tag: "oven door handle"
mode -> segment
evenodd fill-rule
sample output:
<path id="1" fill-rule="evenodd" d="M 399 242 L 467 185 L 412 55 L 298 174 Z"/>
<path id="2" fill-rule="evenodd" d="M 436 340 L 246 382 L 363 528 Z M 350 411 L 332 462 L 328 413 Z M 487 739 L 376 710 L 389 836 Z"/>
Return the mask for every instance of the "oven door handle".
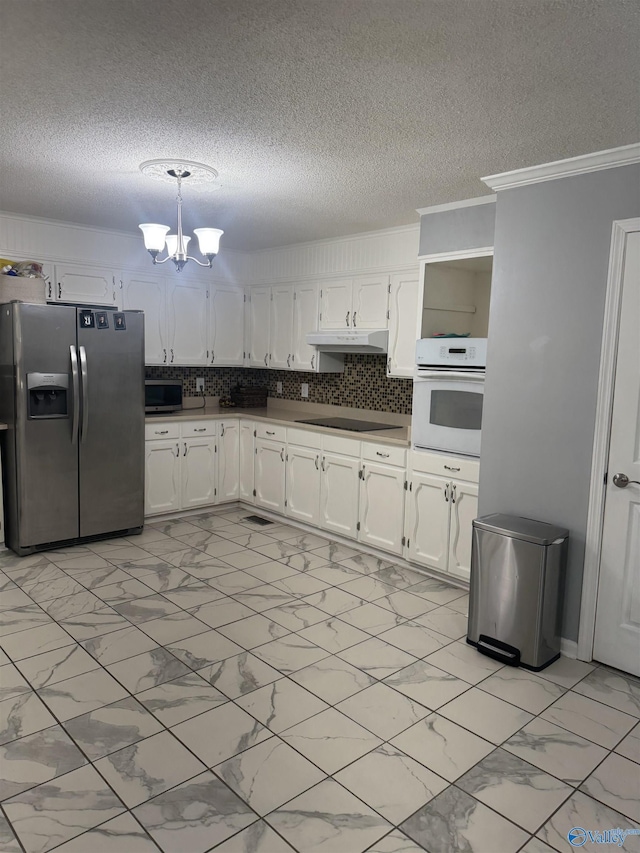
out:
<path id="1" fill-rule="evenodd" d="M 486 373 L 483 371 L 468 372 L 464 371 L 444 370 L 432 370 L 422 369 L 418 367 L 413 378 L 417 381 L 420 380 L 431 380 L 435 379 L 444 380 L 459 380 L 484 382 Z"/>

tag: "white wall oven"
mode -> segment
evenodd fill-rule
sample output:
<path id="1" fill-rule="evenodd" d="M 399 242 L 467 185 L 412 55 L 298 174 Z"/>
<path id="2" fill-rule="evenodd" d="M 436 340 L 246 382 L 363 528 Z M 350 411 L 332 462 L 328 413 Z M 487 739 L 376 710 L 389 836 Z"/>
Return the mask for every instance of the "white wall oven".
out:
<path id="1" fill-rule="evenodd" d="M 412 422 L 412 443 L 415 449 L 433 450 L 479 457 L 480 453 L 484 384 L 486 361 L 486 339 L 462 338 L 434 338 L 417 341 L 417 364 L 414 380 Z"/>

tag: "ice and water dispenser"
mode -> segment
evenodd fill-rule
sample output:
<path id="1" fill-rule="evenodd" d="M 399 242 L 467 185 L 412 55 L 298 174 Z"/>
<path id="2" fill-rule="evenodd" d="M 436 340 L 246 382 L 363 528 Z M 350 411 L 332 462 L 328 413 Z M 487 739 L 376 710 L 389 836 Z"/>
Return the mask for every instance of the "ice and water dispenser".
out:
<path id="1" fill-rule="evenodd" d="M 27 390 L 28 394 L 27 401 L 27 414 L 29 419 L 46 419 L 65 418 L 69 417 L 69 375 L 65 373 L 38 373 L 27 373 Z"/>

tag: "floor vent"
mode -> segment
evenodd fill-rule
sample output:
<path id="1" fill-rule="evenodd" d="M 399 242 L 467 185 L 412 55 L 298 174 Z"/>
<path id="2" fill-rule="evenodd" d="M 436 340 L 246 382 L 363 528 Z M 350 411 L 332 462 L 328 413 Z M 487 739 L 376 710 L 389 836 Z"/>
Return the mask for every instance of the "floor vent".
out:
<path id="1" fill-rule="evenodd" d="M 249 515 L 242 520 L 251 522 L 261 526 L 271 525 L 275 522 L 270 521 L 272 520 L 265 519 L 256 515 Z"/>

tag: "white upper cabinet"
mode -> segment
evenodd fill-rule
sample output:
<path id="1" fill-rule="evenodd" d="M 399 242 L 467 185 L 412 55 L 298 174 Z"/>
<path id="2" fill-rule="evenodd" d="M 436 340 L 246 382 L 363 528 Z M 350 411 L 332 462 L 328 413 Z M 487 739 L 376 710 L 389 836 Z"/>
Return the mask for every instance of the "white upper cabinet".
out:
<path id="1" fill-rule="evenodd" d="M 145 363 L 149 365 L 167 364 L 169 356 L 167 336 L 166 280 L 159 276 L 125 274 L 123 281 L 123 308 L 129 310 L 140 310 L 144 312 L 145 338 Z"/>
<path id="2" fill-rule="evenodd" d="M 292 367 L 296 370 L 312 371 L 316 369 L 317 355 L 316 348 L 307 344 L 306 339 L 307 334 L 316 331 L 318 327 L 319 306 L 318 299 L 318 287 L 316 283 L 309 283 L 294 286 L 294 313 L 293 322 Z"/>
<path id="3" fill-rule="evenodd" d="M 250 289 L 250 300 L 249 309 L 250 321 L 249 326 L 250 330 L 248 348 L 248 360 L 250 367 L 269 367 L 270 339 L 270 305 L 271 287 L 255 287 Z"/>
<path id="4" fill-rule="evenodd" d="M 320 287 L 321 292 L 320 311 L 320 330 L 352 328 L 359 329 L 387 329 L 387 316 L 389 275 L 379 275 L 377 276 L 361 276 L 353 278 L 321 282 Z"/>
<path id="5" fill-rule="evenodd" d="M 218 425 L 218 475 L 217 502 L 234 501 L 239 500 L 239 463 L 240 423 L 236 418 L 226 421 L 221 421 Z"/>
<path id="6" fill-rule="evenodd" d="M 388 293 L 389 275 L 375 276 L 358 277 L 353 279 L 352 308 L 350 322 L 351 327 L 358 329 L 383 329 L 387 327 Z"/>
<path id="7" fill-rule="evenodd" d="M 244 291 L 231 285 L 222 285 L 216 284 L 210 286 L 209 311 L 209 364 L 213 366 L 242 366 L 244 362 Z"/>
<path id="8" fill-rule="evenodd" d="M 343 279 L 341 280 L 328 281 L 320 283 L 320 329 L 343 329 L 350 325 L 352 294 L 352 279 Z"/>
<path id="9" fill-rule="evenodd" d="M 96 267 L 55 264 L 55 278 L 53 298 L 57 301 L 81 304 L 97 304 L 112 307 L 120 307 L 120 273 L 103 268 Z"/>
<path id="10" fill-rule="evenodd" d="M 292 368 L 293 342 L 294 303 L 294 290 L 293 285 L 280 285 L 271 288 L 271 308 L 270 315 L 271 321 L 270 338 L 269 367 L 276 369 Z"/>
<path id="11" fill-rule="evenodd" d="M 169 351 L 168 363 L 180 365 L 203 365 L 208 363 L 207 322 L 207 285 L 201 282 L 169 279 L 168 295 L 167 299 L 168 307 Z"/>
<path id="12" fill-rule="evenodd" d="M 389 344 L 387 366 L 387 375 L 391 377 L 399 377 L 412 378 L 414 374 L 416 345 L 419 332 L 419 279 L 417 274 L 393 274 L 389 287 Z"/>

